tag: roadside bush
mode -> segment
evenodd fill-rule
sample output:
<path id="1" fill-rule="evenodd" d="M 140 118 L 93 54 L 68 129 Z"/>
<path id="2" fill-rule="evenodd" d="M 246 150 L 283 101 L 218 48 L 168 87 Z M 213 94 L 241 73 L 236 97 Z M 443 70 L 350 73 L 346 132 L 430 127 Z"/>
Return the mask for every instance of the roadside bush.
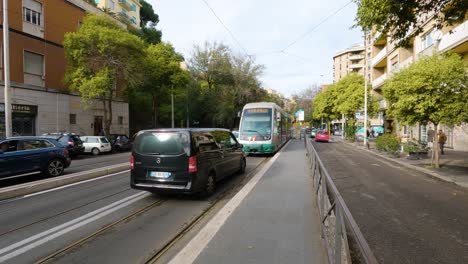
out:
<path id="1" fill-rule="evenodd" d="M 384 134 L 384 135 L 377 137 L 376 142 L 375 140 L 377 150 L 381 151 L 385 151 L 393 154 L 398 153 L 400 145 L 398 140 L 394 135 L 388 134 Z"/>

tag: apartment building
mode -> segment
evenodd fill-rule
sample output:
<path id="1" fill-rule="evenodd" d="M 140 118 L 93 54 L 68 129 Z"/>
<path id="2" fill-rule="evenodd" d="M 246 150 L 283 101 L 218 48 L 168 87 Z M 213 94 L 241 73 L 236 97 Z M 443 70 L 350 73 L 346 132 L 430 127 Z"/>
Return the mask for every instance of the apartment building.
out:
<path id="1" fill-rule="evenodd" d="M 132 26 L 138 28 L 140 27 L 140 11 L 141 5 L 138 0 L 94 0 L 97 5 L 100 9 L 105 10 L 109 14 L 118 17 L 123 21 Z"/>
<path id="2" fill-rule="evenodd" d="M 355 72 L 364 75 L 365 59 L 365 47 L 361 44 L 355 44 L 350 47 L 344 50 L 339 52 L 333 57 L 334 65 L 334 82 L 336 82 L 343 78 L 350 73 Z"/>
<path id="3" fill-rule="evenodd" d="M 378 94 L 382 95 L 381 89 L 387 79 L 400 70 L 407 67 L 421 56 L 425 55 L 429 55 L 435 52 L 445 52 L 449 51 L 457 53 L 461 55 L 465 61 L 468 61 L 468 20 L 460 24 L 438 30 L 435 26 L 435 20 L 428 14 L 423 25 L 423 32 L 417 36 L 412 41 L 412 46 L 408 48 L 396 47 L 392 39 L 378 32 L 373 32 L 370 34 L 372 42 L 371 61 L 371 77 L 373 90 Z M 393 133 L 399 136 L 404 140 L 409 139 L 415 139 L 423 142 L 427 142 L 427 127 L 424 125 L 418 125 L 411 127 L 401 125 L 391 117 L 384 114 L 388 104 L 382 96 L 379 103 L 384 119 L 384 127 L 387 132 Z M 468 151 L 468 124 L 452 128 L 442 125 L 442 127 L 448 136 L 447 146 L 456 149 Z"/>
<path id="4" fill-rule="evenodd" d="M 87 12 L 105 15 L 101 10 L 82 0 L 8 0 L 9 20 L 10 75 L 11 83 L 12 119 L 13 135 L 38 135 L 48 132 L 73 132 L 85 135 L 97 134 L 103 125 L 103 110 L 100 103 L 82 104 L 80 95 L 70 91 L 63 81 L 66 65 L 63 43 L 65 32 L 77 31 L 83 18 Z M 128 133 L 128 103 L 122 100 L 116 100 L 113 104 L 114 118 L 112 125 L 112 132 L 119 133 Z M 1 61 L 0 100 L 0 137 L 5 136 L 5 131 L 3 65 L 3 57 Z M 121 26 L 126 27 L 126 25 L 116 20 Z M 0 22 L 4 18 L 0 16 Z"/>

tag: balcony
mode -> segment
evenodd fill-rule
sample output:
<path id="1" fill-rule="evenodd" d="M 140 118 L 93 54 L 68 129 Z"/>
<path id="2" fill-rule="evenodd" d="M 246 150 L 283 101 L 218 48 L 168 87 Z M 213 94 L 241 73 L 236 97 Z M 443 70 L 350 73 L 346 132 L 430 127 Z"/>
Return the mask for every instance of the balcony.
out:
<path id="1" fill-rule="evenodd" d="M 132 9 L 131 3 L 130 5 L 126 0 L 118 0 L 119 3 L 121 7 L 127 10 L 127 11 L 131 11 Z"/>
<path id="2" fill-rule="evenodd" d="M 359 60 L 364 59 L 365 56 L 360 54 L 358 55 L 353 55 L 349 57 L 349 60 Z"/>
<path id="3" fill-rule="evenodd" d="M 372 67 L 378 68 L 381 67 L 385 67 L 387 63 L 387 59 L 386 61 L 387 55 L 387 47 L 384 47 L 376 56 L 372 58 Z"/>
<path id="4" fill-rule="evenodd" d="M 376 32 L 373 37 L 373 44 L 376 45 L 384 45 L 388 42 L 387 41 L 386 35 L 381 34 L 381 32 Z"/>
<path id="5" fill-rule="evenodd" d="M 391 70 L 393 74 L 394 73 L 395 73 L 403 69 L 408 67 L 409 65 L 413 63 L 413 57 L 410 57 L 408 58 L 402 62 L 397 65 L 396 67 Z"/>
<path id="6" fill-rule="evenodd" d="M 456 27 L 452 30 L 452 33 L 446 33 L 442 38 L 439 44 L 439 51 L 445 52 L 444 51 L 452 50 L 455 52 L 459 53 L 463 53 L 468 51 L 468 21 L 465 21 L 465 22 Z"/>
<path id="7" fill-rule="evenodd" d="M 379 89 L 384 83 L 387 78 L 387 74 L 385 72 L 384 74 L 373 80 L 372 81 L 372 87 L 375 91 L 375 89 Z"/>
<path id="8" fill-rule="evenodd" d="M 349 69 L 357 69 L 364 68 L 365 66 L 365 65 L 361 63 L 359 64 L 353 64 L 349 65 Z"/>

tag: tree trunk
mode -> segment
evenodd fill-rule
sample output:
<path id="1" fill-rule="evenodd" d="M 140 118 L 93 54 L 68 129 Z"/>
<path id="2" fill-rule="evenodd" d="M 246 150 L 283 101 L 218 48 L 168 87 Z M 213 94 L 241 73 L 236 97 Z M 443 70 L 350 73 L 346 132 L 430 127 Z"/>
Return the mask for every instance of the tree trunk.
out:
<path id="1" fill-rule="evenodd" d="M 157 99 L 158 99 L 156 94 L 154 93 L 152 94 L 153 100 L 153 124 L 154 128 L 158 128 L 158 104 Z"/>
<path id="2" fill-rule="evenodd" d="M 108 118 L 105 122 L 105 131 L 107 136 L 109 136 L 110 135 L 112 122 L 113 117 L 112 104 L 113 93 L 112 90 L 108 99 L 107 98 L 108 106 Z"/>
<path id="3" fill-rule="evenodd" d="M 438 124 L 435 124 L 435 130 L 433 142 L 433 149 L 434 167 L 436 168 L 440 168 L 440 156 L 439 152 L 438 135 L 439 128 Z"/>

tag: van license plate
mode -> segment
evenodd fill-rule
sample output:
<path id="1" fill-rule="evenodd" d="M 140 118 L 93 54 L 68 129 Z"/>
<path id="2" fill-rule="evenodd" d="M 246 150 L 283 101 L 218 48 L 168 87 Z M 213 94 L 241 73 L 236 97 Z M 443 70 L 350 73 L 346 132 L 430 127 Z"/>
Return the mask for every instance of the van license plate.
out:
<path id="1" fill-rule="evenodd" d="M 170 172 L 159 172 L 151 171 L 149 175 L 150 177 L 161 178 L 168 178 L 172 175 L 171 174 Z"/>

